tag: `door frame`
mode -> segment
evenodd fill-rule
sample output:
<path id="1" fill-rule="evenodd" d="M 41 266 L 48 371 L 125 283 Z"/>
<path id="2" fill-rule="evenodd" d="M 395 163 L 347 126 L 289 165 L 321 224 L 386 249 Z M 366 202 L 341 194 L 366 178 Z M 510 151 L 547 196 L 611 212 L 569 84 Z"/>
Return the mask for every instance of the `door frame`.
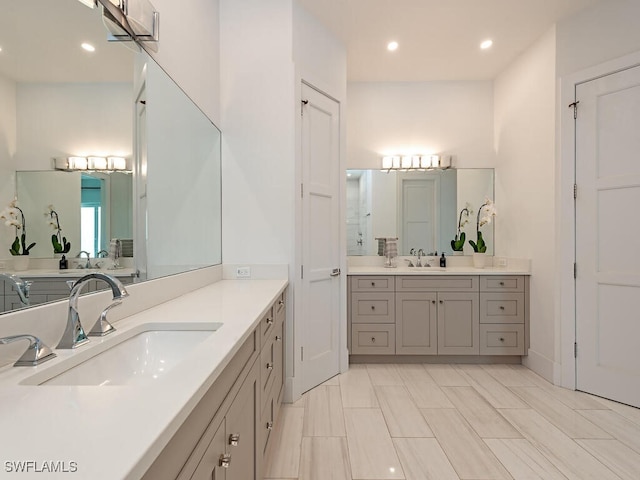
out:
<path id="1" fill-rule="evenodd" d="M 293 268 L 290 270 L 293 287 L 292 301 L 293 311 L 291 318 L 287 318 L 286 371 L 284 401 L 293 402 L 299 399 L 303 393 L 300 375 L 301 369 L 300 347 L 303 343 L 300 329 L 296 328 L 297 323 L 295 319 L 303 315 L 301 270 L 303 245 L 302 228 L 303 224 L 302 217 L 303 204 L 300 192 L 302 181 L 302 118 L 301 113 L 303 84 L 338 102 L 340 119 L 339 162 L 339 172 L 346 172 L 346 136 L 345 101 L 328 93 L 332 89 L 322 82 L 313 82 L 304 77 L 296 67 L 295 112 L 295 201 L 294 212 L 295 216 L 294 241 L 295 248 Z M 346 198 L 346 175 L 340 175 L 339 182 L 340 215 L 339 246 L 339 267 L 342 273 L 337 280 L 340 284 L 339 351 L 339 368 L 341 373 L 348 370 L 347 329 L 346 307 L 347 303 L 347 267 L 346 210 L 343 203 Z"/>
<path id="2" fill-rule="evenodd" d="M 556 170 L 558 181 L 556 185 L 556 203 L 559 207 L 556 214 L 556 248 L 559 260 L 556 264 L 556 277 L 559 284 L 560 294 L 555 308 L 559 315 L 556 332 L 556 351 L 562 364 L 554 366 L 554 383 L 570 389 L 576 389 L 576 360 L 574 356 L 574 345 L 576 341 L 576 289 L 573 268 L 576 256 L 575 213 L 573 190 L 576 179 L 575 125 L 572 108 L 567 107 L 575 101 L 575 94 L 577 85 L 640 65 L 640 51 L 633 53 L 574 73 L 561 78 L 558 97 L 560 101 L 557 107 L 557 116 L 560 120 L 561 131 L 557 148 L 560 158 Z"/>

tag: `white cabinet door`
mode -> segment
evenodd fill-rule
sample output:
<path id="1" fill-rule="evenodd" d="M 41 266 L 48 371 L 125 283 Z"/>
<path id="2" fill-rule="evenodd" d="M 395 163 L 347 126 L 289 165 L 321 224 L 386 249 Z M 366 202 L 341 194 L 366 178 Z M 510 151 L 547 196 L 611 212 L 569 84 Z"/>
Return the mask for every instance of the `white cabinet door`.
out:
<path id="1" fill-rule="evenodd" d="M 579 101 L 576 125 L 576 181 L 578 189 L 576 204 L 576 340 L 577 346 L 576 369 L 577 389 L 640 407 L 640 350 L 637 345 L 640 334 L 640 252 L 638 248 L 640 234 L 640 222 L 637 214 L 640 198 L 640 66 L 577 85 L 575 99 Z"/>

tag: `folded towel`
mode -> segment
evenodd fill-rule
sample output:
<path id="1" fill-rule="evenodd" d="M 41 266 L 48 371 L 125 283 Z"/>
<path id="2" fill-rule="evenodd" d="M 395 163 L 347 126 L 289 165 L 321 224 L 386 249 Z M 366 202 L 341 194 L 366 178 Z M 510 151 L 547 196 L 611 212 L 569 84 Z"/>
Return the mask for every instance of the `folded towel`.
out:
<path id="1" fill-rule="evenodd" d="M 383 256 L 385 251 L 386 238 L 377 238 L 378 246 L 378 256 Z"/>
<path id="2" fill-rule="evenodd" d="M 109 246 L 109 258 L 114 261 L 118 259 L 122 256 L 122 249 L 121 244 L 119 239 L 111 239 Z"/>
<path id="3" fill-rule="evenodd" d="M 397 244 L 397 239 L 393 238 L 387 238 L 385 244 L 384 255 L 388 258 L 393 258 L 397 257 L 398 253 Z"/>

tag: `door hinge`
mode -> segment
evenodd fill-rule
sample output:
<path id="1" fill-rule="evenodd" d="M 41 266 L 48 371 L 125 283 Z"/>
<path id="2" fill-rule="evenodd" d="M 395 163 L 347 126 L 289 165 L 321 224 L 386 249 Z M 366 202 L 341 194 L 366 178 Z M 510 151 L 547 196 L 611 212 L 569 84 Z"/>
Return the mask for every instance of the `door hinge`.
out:
<path id="1" fill-rule="evenodd" d="M 309 100 L 301 100 L 301 116 L 305 115 L 304 114 L 304 106 L 308 104 L 309 102 Z"/>
<path id="2" fill-rule="evenodd" d="M 305 266 L 301 265 L 301 279 L 305 278 L 304 277 L 304 267 Z"/>
<path id="3" fill-rule="evenodd" d="M 301 185 L 300 190 L 301 194 L 301 198 L 304 198 L 304 185 L 302 182 Z"/>
<path id="4" fill-rule="evenodd" d="M 575 280 L 577 277 L 577 264 L 578 263 L 574 262 L 573 269 L 573 274 Z"/>
<path id="5" fill-rule="evenodd" d="M 301 361 L 305 360 L 304 359 L 304 348 L 302 345 L 301 350 Z"/>
<path id="6" fill-rule="evenodd" d="M 579 103 L 580 103 L 577 99 L 576 101 L 570 104 L 569 103 L 569 108 L 573 107 L 574 113 L 574 119 L 577 119 L 577 109 Z"/>
<path id="7" fill-rule="evenodd" d="M 577 358 L 577 342 L 574 342 L 574 358 Z"/>
<path id="8" fill-rule="evenodd" d="M 574 184 L 573 189 L 573 198 L 576 199 L 577 199 L 577 184 Z"/>

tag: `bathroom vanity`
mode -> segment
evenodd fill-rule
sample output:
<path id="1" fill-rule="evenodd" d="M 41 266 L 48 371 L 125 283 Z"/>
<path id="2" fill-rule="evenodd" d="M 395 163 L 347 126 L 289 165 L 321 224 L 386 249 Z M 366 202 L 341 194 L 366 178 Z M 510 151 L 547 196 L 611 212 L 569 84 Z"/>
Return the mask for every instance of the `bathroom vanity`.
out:
<path id="1" fill-rule="evenodd" d="M 348 283 L 348 340 L 351 362 L 382 361 L 454 361 L 477 362 L 506 361 L 509 356 L 518 357 L 527 354 L 529 338 L 529 272 L 522 269 L 477 269 L 463 266 L 447 268 L 406 268 L 389 269 L 381 267 L 366 266 L 362 267 L 350 267 Z"/>

